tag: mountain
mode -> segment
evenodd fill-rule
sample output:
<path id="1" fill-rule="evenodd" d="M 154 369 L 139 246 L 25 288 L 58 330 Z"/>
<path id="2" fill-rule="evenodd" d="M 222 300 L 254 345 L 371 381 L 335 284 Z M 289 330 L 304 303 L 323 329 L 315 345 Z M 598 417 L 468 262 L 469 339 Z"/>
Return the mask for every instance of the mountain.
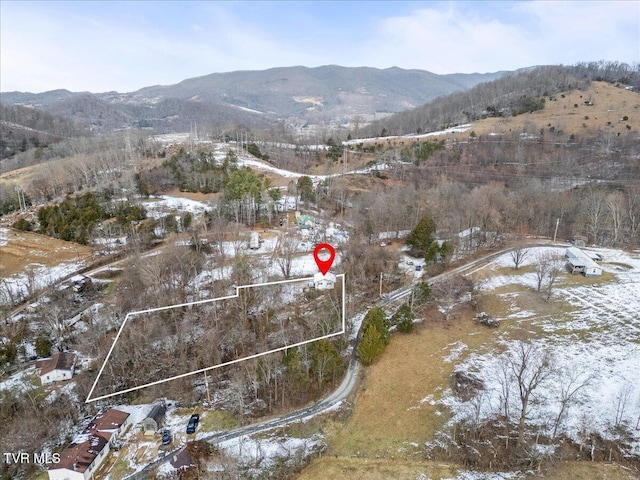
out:
<path id="1" fill-rule="evenodd" d="M 264 125 L 283 120 L 291 124 L 320 123 L 345 123 L 357 117 L 366 122 L 381 114 L 390 114 L 413 108 L 441 96 L 501 77 L 506 72 L 439 75 L 424 70 L 407 70 L 396 67 L 381 69 L 365 67 L 344 67 L 331 65 L 313 68 L 299 66 L 278 68 L 261 71 L 240 71 L 214 74 L 188 79 L 174 85 L 146 87 L 131 93 L 106 92 L 102 93 L 74 92 L 59 90 L 35 94 L 22 92 L 6 92 L 0 94 L 0 102 L 6 105 L 20 104 L 31 106 L 90 125 L 94 131 L 101 132 L 130 127 L 151 127 L 158 131 L 185 131 L 193 121 L 205 125 Z"/>

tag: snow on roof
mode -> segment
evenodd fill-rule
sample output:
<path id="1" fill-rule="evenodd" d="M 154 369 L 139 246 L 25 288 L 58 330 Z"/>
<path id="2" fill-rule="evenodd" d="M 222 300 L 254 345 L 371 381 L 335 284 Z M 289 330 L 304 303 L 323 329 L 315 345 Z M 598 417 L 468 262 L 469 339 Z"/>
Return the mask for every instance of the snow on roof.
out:
<path id="1" fill-rule="evenodd" d="M 110 439 L 114 432 L 124 424 L 130 415 L 129 413 L 114 409 L 111 409 L 98 413 L 85 429 L 83 433 L 95 434 Z"/>
<path id="2" fill-rule="evenodd" d="M 573 266 L 578 267 L 593 268 L 600 269 L 601 267 L 594 261 L 583 251 L 576 247 L 570 247 L 566 249 L 566 255 L 569 261 Z"/>
<path id="3" fill-rule="evenodd" d="M 336 281 L 336 275 L 330 272 L 329 272 L 325 275 L 324 275 L 320 272 L 318 272 L 314 274 L 314 283 L 318 283 L 324 280 L 328 282 L 335 283 Z"/>

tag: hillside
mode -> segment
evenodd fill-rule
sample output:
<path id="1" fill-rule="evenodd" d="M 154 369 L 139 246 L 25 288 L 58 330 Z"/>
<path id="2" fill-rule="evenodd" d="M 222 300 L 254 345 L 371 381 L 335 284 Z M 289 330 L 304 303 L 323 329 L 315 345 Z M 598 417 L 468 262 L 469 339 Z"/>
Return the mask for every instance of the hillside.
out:
<path id="1" fill-rule="evenodd" d="M 588 88 L 592 81 L 604 81 L 639 91 L 640 85 L 640 66 L 630 67 L 624 64 L 599 62 L 590 64 L 580 64 L 573 66 L 542 66 L 511 73 L 492 81 L 480 84 L 464 92 L 454 93 L 418 107 L 379 120 L 360 130 L 360 137 L 377 136 L 382 132 L 392 135 L 437 131 L 451 125 L 457 125 L 489 117 L 504 118 L 543 109 L 545 105 L 542 97 L 552 97 L 571 90 Z M 580 104 L 589 99 L 585 98 Z"/>
<path id="2" fill-rule="evenodd" d="M 89 133 L 85 126 L 69 120 L 63 116 L 56 115 L 33 108 L 16 105 L 7 106 L 0 104 L 0 160 L 10 157 L 19 152 L 32 147 L 44 147 L 61 139 L 81 136 Z"/>
<path id="3" fill-rule="evenodd" d="M 175 85 L 145 87 L 135 92 L 77 93 L 61 90 L 34 94 L 22 92 L 2 92 L 3 104 L 24 104 L 91 124 L 94 131 L 102 132 L 129 127 L 153 128 L 159 132 L 187 131 L 192 121 L 204 125 L 262 125 L 282 119 L 298 124 L 325 122 L 345 122 L 359 116 L 365 121 L 374 118 L 376 113 L 394 113 L 415 107 L 440 96 L 467 89 L 474 85 L 500 77 L 504 73 L 437 75 L 426 71 L 395 68 L 384 69 L 325 66 L 316 68 L 296 67 L 276 68 L 263 71 L 241 71 L 226 73 L 217 73 L 185 80 Z"/>

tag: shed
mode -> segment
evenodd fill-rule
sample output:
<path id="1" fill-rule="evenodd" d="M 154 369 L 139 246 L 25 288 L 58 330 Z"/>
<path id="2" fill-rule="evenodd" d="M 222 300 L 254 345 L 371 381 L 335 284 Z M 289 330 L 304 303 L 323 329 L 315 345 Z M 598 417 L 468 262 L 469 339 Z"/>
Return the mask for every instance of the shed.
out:
<path id="1" fill-rule="evenodd" d="M 143 429 L 144 435 L 154 435 L 159 429 L 162 424 L 166 411 L 166 408 L 164 404 L 155 404 L 148 415 L 141 423 Z"/>
<path id="2" fill-rule="evenodd" d="M 573 236 L 573 242 L 576 247 L 585 247 L 588 240 L 588 237 L 581 235 L 577 234 Z"/>

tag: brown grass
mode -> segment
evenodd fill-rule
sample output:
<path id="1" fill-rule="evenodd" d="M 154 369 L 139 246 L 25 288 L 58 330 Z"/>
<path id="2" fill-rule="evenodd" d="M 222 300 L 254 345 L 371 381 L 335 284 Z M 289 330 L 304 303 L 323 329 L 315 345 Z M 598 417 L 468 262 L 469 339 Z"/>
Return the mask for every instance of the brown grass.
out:
<path id="1" fill-rule="evenodd" d="M 23 272 L 29 264 L 36 263 L 51 267 L 56 266 L 62 262 L 85 261 L 91 259 L 91 249 L 86 246 L 60 240 L 39 234 L 10 229 L 8 233 L 7 245 L 0 246 L 0 276 L 6 277 Z"/>
<path id="2" fill-rule="evenodd" d="M 370 459 L 337 457 L 326 456 L 310 464 L 297 478 L 297 480 L 321 480 L 325 479 L 356 480 L 386 480 L 392 478 L 398 480 L 414 480 L 418 478 L 427 478 L 433 480 L 439 480 L 455 478 L 460 470 L 465 470 L 460 466 L 443 464 L 442 462 L 415 461 L 400 459 Z M 595 462 L 565 462 L 554 467 L 544 474 L 544 479 L 555 480 L 637 480 L 639 476 L 619 465 Z M 536 478 L 535 476 L 524 474 L 516 478 Z"/>
<path id="3" fill-rule="evenodd" d="M 546 137 L 552 138 L 553 134 L 549 130 L 549 123 L 557 130 L 561 129 L 568 135 L 573 134 L 582 135 L 596 131 L 610 129 L 616 134 L 626 135 L 630 131 L 636 132 L 640 131 L 640 96 L 635 93 L 605 82 L 593 82 L 591 86 L 585 91 L 576 90 L 571 92 L 564 92 L 565 98 L 559 94 L 555 96 L 556 100 L 551 102 L 547 96 L 544 110 L 523 114 L 514 117 L 498 118 L 487 118 L 474 123 L 472 129 L 479 135 L 485 135 L 492 132 L 499 133 L 520 132 L 527 126 L 531 133 L 538 134 L 540 129 L 544 129 Z M 590 98 L 593 103 L 591 107 L 583 103 Z M 628 121 L 620 121 L 624 115 L 628 116 Z M 626 124 L 631 125 L 631 130 L 627 130 Z M 468 131 L 461 135 L 468 136 Z M 606 122 L 611 122 L 610 127 Z"/>
<path id="4" fill-rule="evenodd" d="M 421 474 L 432 479 L 455 478 L 461 466 L 444 462 L 429 462 L 424 460 L 424 443 L 430 441 L 447 420 L 447 410 L 420 401 L 431 394 L 437 400 L 444 389 L 449 387 L 454 364 L 444 361 L 455 342 L 463 342 L 468 347 L 455 362 L 463 361 L 470 351 L 478 353 L 494 348 L 499 337 L 526 338 L 545 334 L 536 326 L 536 320 L 547 315 L 556 318 L 561 322 L 576 308 L 561 300 L 544 301 L 544 296 L 523 285 L 505 285 L 480 297 L 480 309 L 503 320 L 499 329 L 489 329 L 475 323 L 472 319 L 474 311 L 465 306 L 459 307 L 449 324 L 443 323 L 439 312 L 431 311 L 416 333 L 408 335 L 395 334 L 381 358 L 367 370 L 351 416 L 344 424 L 334 422 L 324 432 L 329 446 L 323 457 L 314 462 L 301 473 L 298 479 L 355 479 L 418 478 Z M 574 479 L 607 479 L 624 480 L 638 477 L 623 467 L 600 463 L 571 462 L 557 464 L 544 474 L 544 478 L 563 480 Z M 591 284 L 595 279 L 567 275 L 563 282 L 574 284 Z M 531 319 L 507 318 L 509 314 L 523 310 L 535 312 Z M 518 274 L 512 270 L 498 272 L 488 269 L 482 275 Z M 595 282 L 608 282 L 613 280 L 605 276 Z"/>
<path id="5" fill-rule="evenodd" d="M 418 478 L 438 479 L 455 477 L 457 470 L 454 466 L 433 462 L 415 460 L 397 459 L 354 458 L 326 456 L 308 466 L 299 476 L 298 480 L 332 479 L 351 480 L 386 480 L 390 479 L 403 480 L 414 480 Z"/>
<path id="6" fill-rule="evenodd" d="M 464 313 L 465 317 L 448 325 L 433 322 L 435 318 L 439 322 L 440 315 L 435 311 L 432 319 L 426 319 L 426 324 L 410 335 L 395 334 L 383 356 L 368 370 L 352 416 L 342 429 L 330 443 L 329 454 L 343 456 L 379 456 L 402 458 L 411 458 L 422 449 L 411 446 L 411 442 L 420 444 L 431 439 L 446 419 L 446 412 L 428 403 L 419 403 L 424 397 L 433 394 L 436 398 L 449 384 L 449 376 L 453 370 L 453 364 L 443 360 L 450 350 L 446 347 L 460 339 L 472 349 L 482 348 L 483 343 L 490 341 L 494 332 L 471 321 L 470 312 Z M 409 356 L 414 361 L 407 361 Z"/>

